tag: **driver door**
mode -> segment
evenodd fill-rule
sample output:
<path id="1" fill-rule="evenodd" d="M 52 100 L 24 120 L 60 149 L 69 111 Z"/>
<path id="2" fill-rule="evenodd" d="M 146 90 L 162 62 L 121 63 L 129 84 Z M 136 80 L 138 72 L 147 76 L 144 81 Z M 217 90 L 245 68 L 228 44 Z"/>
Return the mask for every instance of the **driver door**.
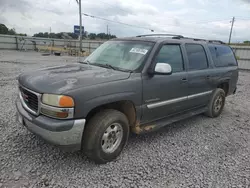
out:
<path id="1" fill-rule="evenodd" d="M 180 44 L 164 44 L 161 48 L 155 60 L 158 63 L 168 63 L 172 68 L 172 75 L 161 75 L 156 73 L 153 76 L 149 75 L 145 75 L 142 80 L 143 80 L 143 99 L 144 105 L 143 112 L 142 123 L 145 123 L 160 119 L 176 113 L 184 111 L 188 108 L 187 95 L 188 97 L 188 83 L 187 72 L 186 72 Z"/>

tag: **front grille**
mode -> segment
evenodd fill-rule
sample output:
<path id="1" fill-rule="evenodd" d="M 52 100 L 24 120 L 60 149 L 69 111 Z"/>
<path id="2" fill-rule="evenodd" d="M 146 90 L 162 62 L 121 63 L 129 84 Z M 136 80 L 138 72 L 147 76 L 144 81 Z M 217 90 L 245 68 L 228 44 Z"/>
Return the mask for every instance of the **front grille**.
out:
<path id="1" fill-rule="evenodd" d="M 24 103 L 32 110 L 36 112 L 38 112 L 38 96 L 35 94 L 31 92 L 24 88 L 20 87 L 19 87 Z"/>

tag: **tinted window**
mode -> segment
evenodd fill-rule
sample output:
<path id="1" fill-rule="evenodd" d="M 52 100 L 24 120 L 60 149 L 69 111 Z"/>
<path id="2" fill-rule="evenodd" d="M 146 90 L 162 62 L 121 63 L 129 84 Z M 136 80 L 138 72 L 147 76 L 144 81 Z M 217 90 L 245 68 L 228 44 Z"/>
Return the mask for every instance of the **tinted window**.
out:
<path id="1" fill-rule="evenodd" d="M 229 66 L 237 65 L 236 59 L 235 58 L 233 52 L 230 47 L 226 46 L 218 45 L 211 45 L 210 43 L 209 47 L 210 53 L 211 51 L 212 58 L 216 67 L 220 67 Z"/>
<path id="2" fill-rule="evenodd" d="M 184 70 L 183 65 L 183 60 L 181 50 L 179 45 L 164 45 L 161 49 L 159 53 L 156 58 L 156 62 L 161 63 L 167 63 L 171 65 L 173 73 L 174 72 L 179 72 Z"/>
<path id="3" fill-rule="evenodd" d="M 206 54 L 204 49 L 203 46 L 196 44 L 186 44 L 186 48 L 189 62 L 189 69 L 192 70 L 198 70 L 205 69 L 209 66 L 208 65 Z"/>

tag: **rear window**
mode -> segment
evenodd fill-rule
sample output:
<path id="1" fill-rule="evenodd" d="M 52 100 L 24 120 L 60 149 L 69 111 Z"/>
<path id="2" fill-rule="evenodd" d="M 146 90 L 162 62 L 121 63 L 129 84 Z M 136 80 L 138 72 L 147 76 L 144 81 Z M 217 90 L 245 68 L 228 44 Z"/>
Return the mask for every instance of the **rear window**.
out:
<path id="1" fill-rule="evenodd" d="M 234 66 L 237 66 L 237 62 L 236 60 L 233 52 L 229 46 L 218 45 L 214 45 L 210 44 L 208 46 L 212 56 L 212 58 L 216 67 Z"/>

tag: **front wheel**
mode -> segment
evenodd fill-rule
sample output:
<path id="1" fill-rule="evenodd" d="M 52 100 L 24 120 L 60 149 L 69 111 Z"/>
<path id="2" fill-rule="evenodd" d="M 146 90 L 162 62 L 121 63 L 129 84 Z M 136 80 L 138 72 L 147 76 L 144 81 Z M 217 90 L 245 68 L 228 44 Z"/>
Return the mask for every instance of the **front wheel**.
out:
<path id="1" fill-rule="evenodd" d="M 112 161 L 118 157 L 126 144 L 128 139 L 129 133 L 129 124 L 126 116 L 122 113 L 116 110 L 108 109 L 110 110 L 105 110 L 93 116 L 87 125 L 83 135 L 83 149 L 88 158 L 100 164 L 105 163 Z"/>
<path id="2" fill-rule="evenodd" d="M 205 112 L 205 116 L 206 115 L 213 118 L 217 117 L 221 114 L 225 104 L 225 91 L 223 89 L 217 88 L 213 93 L 209 103 L 207 112 Z"/>

